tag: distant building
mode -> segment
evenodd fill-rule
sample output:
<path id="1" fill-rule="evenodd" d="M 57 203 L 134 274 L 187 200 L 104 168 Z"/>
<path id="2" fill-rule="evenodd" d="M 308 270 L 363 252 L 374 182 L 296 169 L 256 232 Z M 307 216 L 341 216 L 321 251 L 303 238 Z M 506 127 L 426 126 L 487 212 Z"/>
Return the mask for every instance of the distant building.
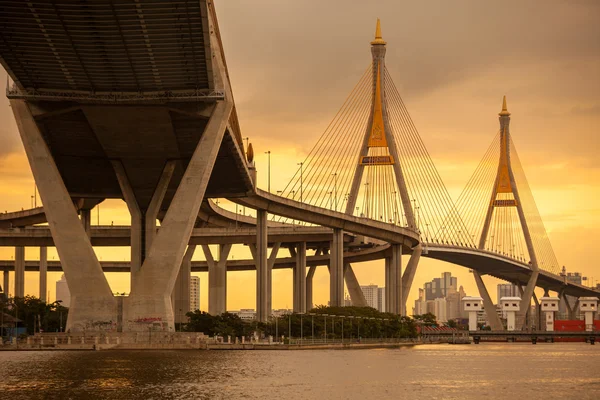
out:
<path id="1" fill-rule="evenodd" d="M 441 323 L 444 323 L 448 321 L 447 314 L 447 303 L 446 298 L 436 298 L 433 302 L 434 306 L 434 310 L 433 314 L 436 316 L 436 320 Z"/>
<path id="2" fill-rule="evenodd" d="M 196 276 L 190 276 L 190 311 L 195 311 L 200 309 L 200 278 Z"/>
<path id="3" fill-rule="evenodd" d="M 241 309 L 238 311 L 229 311 L 229 313 L 237 315 L 243 320 L 249 321 L 257 319 L 256 318 L 256 313 L 254 309 Z"/>
<path id="4" fill-rule="evenodd" d="M 350 296 L 346 294 L 346 295 L 344 299 L 344 303 L 345 307 L 349 307 L 353 305 L 351 300 Z"/>
<path id="5" fill-rule="evenodd" d="M 454 320 L 460 318 L 468 318 L 462 306 L 462 298 L 466 296 L 466 293 L 461 285 L 458 291 L 451 287 L 448 292 L 446 298 L 446 314 L 447 320 Z"/>
<path id="6" fill-rule="evenodd" d="M 378 295 L 379 295 L 378 286 L 376 285 L 371 284 L 371 285 L 364 286 L 360 286 L 368 306 L 373 308 L 378 309 L 379 298 Z"/>
<path id="7" fill-rule="evenodd" d="M 439 298 L 446 297 L 450 289 L 453 288 L 457 290 L 458 286 L 456 277 L 452 277 L 450 272 L 443 272 L 441 278 L 435 278 L 430 282 L 425 283 L 424 287 L 425 291 L 425 300 L 433 300 Z"/>
<path id="8" fill-rule="evenodd" d="M 521 295 L 518 286 L 514 284 L 498 284 L 497 287 L 497 300 L 496 304 L 501 304 L 500 299 L 503 297 L 521 297 Z"/>
<path id="9" fill-rule="evenodd" d="M 291 309 L 275 309 L 277 310 L 272 310 L 272 316 L 275 317 L 281 317 L 293 313 L 293 310 Z"/>
<path id="10" fill-rule="evenodd" d="M 380 287 L 382 288 L 378 288 L 378 297 L 377 310 L 381 312 L 386 312 L 385 295 L 386 288 L 384 287 Z"/>
<path id="11" fill-rule="evenodd" d="M 62 274 L 60 281 L 56 281 L 56 301 L 62 301 L 61 305 L 65 307 L 70 307 L 70 299 L 71 301 L 70 291 L 64 274 Z"/>

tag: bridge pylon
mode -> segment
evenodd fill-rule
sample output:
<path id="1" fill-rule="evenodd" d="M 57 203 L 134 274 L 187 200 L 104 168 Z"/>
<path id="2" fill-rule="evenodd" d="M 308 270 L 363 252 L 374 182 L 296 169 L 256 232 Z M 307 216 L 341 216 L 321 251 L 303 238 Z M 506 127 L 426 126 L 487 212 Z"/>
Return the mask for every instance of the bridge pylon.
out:
<path id="1" fill-rule="evenodd" d="M 516 284 L 525 284 L 520 311 L 517 316 L 517 324 L 523 327 L 526 323 L 525 318 L 528 313 L 541 268 L 553 273 L 558 272 L 558 264 L 542 222 L 516 152 L 510 131 L 510 113 L 507 108 L 505 95 L 499 117 L 500 129 L 495 139 L 458 200 L 457 206 L 471 234 L 478 234 L 477 247 L 481 250 L 490 251 L 528 264 L 531 271 L 527 281 L 515 281 Z M 490 297 L 486 290 L 479 272 L 472 270 L 493 330 L 504 329 Z M 490 177 L 494 178 L 490 189 Z"/>
<path id="2" fill-rule="evenodd" d="M 410 116 L 385 64 L 387 42 L 382 37 L 380 21 L 378 19 L 374 38 L 371 42 L 371 63 L 341 108 L 281 194 L 308 204 L 343 212 L 347 214 L 409 228 L 419 232 L 422 243 L 416 246 L 399 249 L 390 248 L 386 269 L 386 285 L 397 285 L 386 290 L 386 310 L 399 314 L 406 314 L 406 302 L 424 244 L 433 243 L 475 247 Z M 348 287 L 358 287 L 351 265 L 344 275 Z M 390 268 L 401 268 L 400 257 L 402 253 L 411 255 L 403 274 Z M 353 304 L 363 305 L 364 299 L 357 299 L 351 290 Z M 338 298 L 332 299 L 332 304 L 337 304 Z"/>

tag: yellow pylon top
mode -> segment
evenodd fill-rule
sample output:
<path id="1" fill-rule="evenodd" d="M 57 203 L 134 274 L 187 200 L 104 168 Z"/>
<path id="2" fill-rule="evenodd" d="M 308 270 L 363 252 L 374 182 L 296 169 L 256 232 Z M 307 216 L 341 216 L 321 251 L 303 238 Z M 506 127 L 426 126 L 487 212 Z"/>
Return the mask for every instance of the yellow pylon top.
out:
<path id="1" fill-rule="evenodd" d="M 501 116 L 509 116 L 511 115 L 507 110 L 506 96 L 504 96 L 503 98 L 503 102 L 502 111 L 498 114 Z"/>
<path id="2" fill-rule="evenodd" d="M 380 20 L 378 17 L 376 26 L 375 39 L 370 43 L 373 45 L 385 45 L 386 43 L 382 38 L 381 31 Z"/>

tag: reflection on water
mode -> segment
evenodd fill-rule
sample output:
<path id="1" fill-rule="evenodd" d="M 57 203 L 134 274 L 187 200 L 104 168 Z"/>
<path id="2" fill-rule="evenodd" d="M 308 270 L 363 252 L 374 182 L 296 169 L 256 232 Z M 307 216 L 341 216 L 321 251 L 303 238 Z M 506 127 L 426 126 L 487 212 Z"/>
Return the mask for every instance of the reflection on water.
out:
<path id="1" fill-rule="evenodd" d="M 524 398 L 533 399 L 600 399 L 600 346 L 592 346 L 581 343 L 527 344 L 505 344 L 454 345 L 429 345 L 403 349 L 339 351 L 163 351 L 37 352 L 0 352 L 0 399 L 122 399 L 203 398 L 210 399 L 261 398 L 277 396 L 281 399 L 345 398 L 492 399 Z"/>

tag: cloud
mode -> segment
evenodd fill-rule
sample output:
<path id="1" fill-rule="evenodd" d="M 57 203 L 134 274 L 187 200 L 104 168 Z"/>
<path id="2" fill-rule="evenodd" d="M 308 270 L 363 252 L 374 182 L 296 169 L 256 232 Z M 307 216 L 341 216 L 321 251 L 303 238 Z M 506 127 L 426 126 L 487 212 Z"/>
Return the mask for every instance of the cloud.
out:
<path id="1" fill-rule="evenodd" d="M 576 106 L 571 109 L 571 113 L 574 115 L 579 116 L 600 116 L 600 105 L 595 105 L 591 106 Z"/>

